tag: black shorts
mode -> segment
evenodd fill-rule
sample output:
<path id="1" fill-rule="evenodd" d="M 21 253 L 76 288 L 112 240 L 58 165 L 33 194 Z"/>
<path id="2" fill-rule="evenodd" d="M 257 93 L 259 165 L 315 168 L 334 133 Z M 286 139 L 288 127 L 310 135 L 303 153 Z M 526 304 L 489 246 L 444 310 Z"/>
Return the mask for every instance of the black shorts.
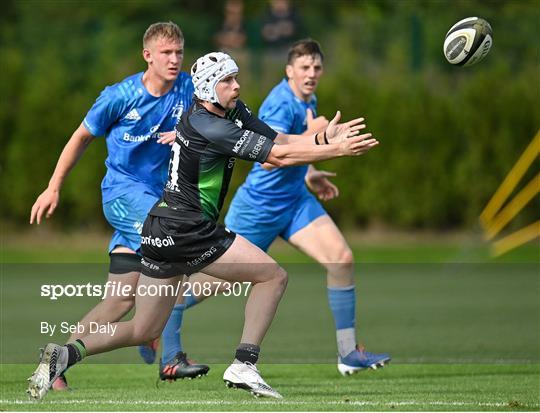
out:
<path id="1" fill-rule="evenodd" d="M 144 223 L 141 236 L 142 274 L 154 278 L 170 278 L 181 274 L 189 275 L 199 271 L 213 262 L 223 255 L 232 244 L 236 236 L 234 232 L 227 229 L 224 225 L 208 220 L 185 221 L 149 215 Z"/>

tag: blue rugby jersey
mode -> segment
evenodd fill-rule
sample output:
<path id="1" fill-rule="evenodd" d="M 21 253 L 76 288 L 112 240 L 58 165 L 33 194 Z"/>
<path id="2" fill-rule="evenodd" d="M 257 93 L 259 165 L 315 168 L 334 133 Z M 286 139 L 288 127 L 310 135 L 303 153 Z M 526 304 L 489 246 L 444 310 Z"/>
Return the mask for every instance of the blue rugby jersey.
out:
<path id="1" fill-rule="evenodd" d="M 173 131 L 183 111 L 188 109 L 191 104 L 194 90 L 191 78 L 187 73 L 181 72 L 174 85 L 168 93 L 160 97 L 154 97 L 146 89 L 142 82 L 142 71 L 104 89 L 82 122 L 93 136 L 105 136 L 108 153 L 105 163 L 107 171 L 101 185 L 102 189 L 103 203 L 133 191 L 148 191 L 160 197 L 167 177 L 171 146 L 157 143 L 159 132 Z"/>
<path id="2" fill-rule="evenodd" d="M 256 163 L 248 175 L 245 182 L 239 189 L 243 197 L 252 204 L 276 212 L 280 211 L 307 191 L 304 181 L 308 165 L 277 168 L 271 171 L 264 170 L 259 163 Z M 303 101 L 294 94 L 285 78 L 279 84 L 274 87 L 264 101 L 259 111 L 259 118 L 278 132 L 289 134 L 303 134 L 307 128 L 307 118 L 306 111 L 309 107 L 316 117 L 316 99 L 314 95 L 309 103 Z M 307 135 L 305 139 L 313 139 Z"/>

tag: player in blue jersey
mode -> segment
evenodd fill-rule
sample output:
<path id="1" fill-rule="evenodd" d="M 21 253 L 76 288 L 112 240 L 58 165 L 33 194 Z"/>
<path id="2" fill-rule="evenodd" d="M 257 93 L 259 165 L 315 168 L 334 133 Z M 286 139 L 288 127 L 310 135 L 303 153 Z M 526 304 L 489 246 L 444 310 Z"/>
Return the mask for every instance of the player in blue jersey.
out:
<path id="1" fill-rule="evenodd" d="M 267 170 L 263 165 L 255 163 L 245 182 L 238 190 L 232 202 L 225 220 L 227 227 L 266 251 L 274 240 L 279 236 L 304 252 L 326 268 L 329 305 L 335 320 L 338 354 L 338 369 L 341 374 L 347 375 L 365 368 L 376 368 L 390 361 L 390 355 L 370 353 L 357 346 L 355 327 L 355 304 L 354 261 L 352 252 L 345 239 L 335 224 L 310 191 L 324 201 L 334 199 L 339 195 L 338 188 L 327 179 L 335 174 L 317 170 L 312 166 L 296 166 Z M 311 115 L 317 113 L 315 91 L 323 71 L 323 54 L 318 43 L 309 39 L 297 42 L 290 48 L 286 70 L 287 79 L 282 80 L 270 93 L 264 101 L 259 111 L 259 117 L 277 132 L 308 135 L 324 126 L 324 118 L 320 117 L 313 120 Z M 307 127 L 316 129 L 306 131 Z"/>
<path id="2" fill-rule="evenodd" d="M 148 212 L 160 197 L 167 178 L 170 148 L 175 138 L 174 127 L 185 109 L 191 105 L 194 89 L 190 74 L 180 71 L 183 61 L 184 37 L 179 27 L 172 22 L 151 24 L 143 36 L 143 57 L 147 64 L 147 70 L 128 77 L 122 81 L 104 89 L 66 145 L 61 154 L 47 188 L 37 199 L 31 210 L 30 223 L 40 223 L 44 215 L 48 218 L 53 214 L 59 202 L 61 188 L 67 175 L 95 137 L 105 136 L 108 154 L 105 164 L 108 170 L 102 182 L 102 197 L 104 216 L 115 230 L 109 245 L 110 264 L 109 281 L 131 286 L 133 292 L 137 284 L 141 269 L 141 231 Z M 160 367 L 160 378 L 164 380 L 205 375 L 209 366 L 190 364 L 181 350 L 178 319 L 173 317 L 164 332 L 167 338 L 163 342 L 164 359 Z M 86 330 L 90 322 L 104 323 L 118 321 L 133 307 L 135 299 L 131 293 L 126 296 L 109 295 L 91 310 L 81 321 Z M 61 376 L 52 387 L 58 390 L 67 388 L 65 377 Z M 87 334 L 77 333 L 69 337 L 71 342 Z"/>
<path id="3" fill-rule="evenodd" d="M 112 332 L 98 331 L 62 346 L 54 343 L 47 344 L 42 353 L 39 364 L 29 379 L 28 394 L 37 400 L 43 399 L 58 376 L 88 356 L 142 343 L 160 336 L 177 298 L 174 291 L 182 285 L 183 276 L 199 272 L 230 282 L 246 282 L 252 285 L 245 306 L 243 332 L 232 362 L 222 377 L 228 386 L 245 389 L 258 396 L 281 398 L 280 394 L 265 382 L 256 366 L 259 357 L 260 345 L 271 323 L 287 283 L 287 274 L 274 260 L 246 239 L 217 222 L 232 175 L 236 158 L 282 167 L 341 157 L 362 155 L 379 143 L 369 133 L 361 135 L 362 117 L 338 126 L 339 114 L 332 120 L 324 131 L 307 138 L 303 136 L 278 133 L 256 117 L 240 99 L 240 86 L 237 80 L 238 68 L 234 60 L 224 53 L 210 53 L 199 58 L 192 68 L 196 99 L 176 126 L 176 138 L 171 153 L 168 178 L 161 200 L 153 206 L 143 226 L 141 244 L 143 255 L 139 287 L 136 291 L 136 309 L 132 320 L 113 323 L 109 327 Z M 316 146 L 324 135 L 330 144 Z M 169 292 L 162 294 L 143 294 L 149 290 Z"/>

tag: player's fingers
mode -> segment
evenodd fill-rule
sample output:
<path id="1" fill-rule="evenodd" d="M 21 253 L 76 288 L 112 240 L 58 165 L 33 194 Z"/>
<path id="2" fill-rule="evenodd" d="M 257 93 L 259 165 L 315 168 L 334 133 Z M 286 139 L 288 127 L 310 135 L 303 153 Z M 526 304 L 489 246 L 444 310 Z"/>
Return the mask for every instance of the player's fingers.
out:
<path id="1" fill-rule="evenodd" d="M 336 125 L 339 121 L 341 117 L 341 113 L 338 109 L 335 116 L 330 122 L 331 125 Z"/>
<path id="2" fill-rule="evenodd" d="M 372 134 L 370 133 L 363 134 L 359 134 L 356 132 L 349 132 L 349 138 L 355 143 L 360 142 L 369 138 L 371 138 Z"/>
<path id="3" fill-rule="evenodd" d="M 362 150 L 362 153 L 364 153 L 368 151 L 379 144 L 380 143 L 376 140 L 375 139 L 371 140 L 364 142 L 364 144 L 361 150 Z"/>
<path id="4" fill-rule="evenodd" d="M 33 224 L 34 220 L 35 220 L 36 214 L 38 207 L 37 203 L 35 203 L 32 207 L 30 216 L 30 220 L 29 223 L 32 224 Z"/>
<path id="5" fill-rule="evenodd" d="M 46 218 L 50 218 L 54 212 L 58 204 L 54 203 L 49 206 L 49 207 L 46 214 Z"/>
<path id="6" fill-rule="evenodd" d="M 351 146 L 351 150 L 356 154 L 361 154 L 366 152 L 370 149 L 378 144 L 378 141 L 375 139 L 367 139 L 369 140 L 364 140 L 356 142 Z"/>
<path id="7" fill-rule="evenodd" d="M 165 137 L 169 136 L 170 134 L 174 134 L 174 131 L 168 131 L 164 132 L 160 132 L 158 133 L 159 139 L 157 140 L 160 140 L 164 138 Z"/>
<path id="8" fill-rule="evenodd" d="M 368 139 L 361 141 L 357 143 L 358 147 L 370 147 L 375 145 L 379 143 L 378 142 L 375 138 L 370 138 L 372 139 Z"/>
<path id="9" fill-rule="evenodd" d="M 359 124 L 363 124 L 365 119 L 362 117 L 358 118 L 357 118 L 350 121 L 345 124 L 347 127 L 351 127 Z"/>
<path id="10" fill-rule="evenodd" d="M 324 171 L 318 171 L 325 177 L 334 177 L 338 175 L 334 172 Z"/>
<path id="11" fill-rule="evenodd" d="M 308 126 L 312 120 L 313 122 L 313 113 L 311 109 L 309 107 L 306 111 L 307 120 Z"/>
<path id="12" fill-rule="evenodd" d="M 327 199 L 331 199 L 334 198 L 335 190 L 335 186 L 331 183 L 328 180 L 326 183 L 325 192 Z"/>
<path id="13" fill-rule="evenodd" d="M 42 206 L 38 206 L 37 210 L 36 211 L 36 223 L 39 225 L 41 222 L 42 215 L 43 211 L 41 207 Z"/>
<path id="14" fill-rule="evenodd" d="M 176 133 L 173 131 L 169 131 L 171 132 L 167 132 L 161 133 L 159 138 L 157 141 L 158 143 L 165 144 L 173 144 L 176 138 Z"/>
<path id="15" fill-rule="evenodd" d="M 376 139 L 370 139 L 366 141 L 365 142 L 365 146 L 369 146 L 370 148 L 375 146 L 379 144 L 379 141 Z"/>
<path id="16" fill-rule="evenodd" d="M 364 124 L 358 124 L 360 125 L 351 126 L 350 129 L 352 131 L 359 131 L 366 128 L 366 125 Z"/>

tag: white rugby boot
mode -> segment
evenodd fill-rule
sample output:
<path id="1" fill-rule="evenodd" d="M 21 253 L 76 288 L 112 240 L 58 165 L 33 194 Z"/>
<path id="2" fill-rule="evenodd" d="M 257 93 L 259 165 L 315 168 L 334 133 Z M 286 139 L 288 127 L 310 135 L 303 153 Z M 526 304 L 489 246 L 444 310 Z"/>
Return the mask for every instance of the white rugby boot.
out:
<path id="1" fill-rule="evenodd" d="M 263 380 L 256 366 L 248 362 L 243 363 L 234 363 L 229 366 L 224 373 L 223 379 L 227 387 L 240 388 L 248 391 L 256 397 L 271 397 L 281 399 L 283 397 Z"/>
<path id="2" fill-rule="evenodd" d="M 67 348 L 50 342 L 41 352 L 39 365 L 32 375 L 28 380 L 29 384 L 28 385 L 27 394 L 32 398 L 38 400 L 42 400 L 45 396 L 55 380 L 67 369 L 68 359 L 68 352 Z"/>

